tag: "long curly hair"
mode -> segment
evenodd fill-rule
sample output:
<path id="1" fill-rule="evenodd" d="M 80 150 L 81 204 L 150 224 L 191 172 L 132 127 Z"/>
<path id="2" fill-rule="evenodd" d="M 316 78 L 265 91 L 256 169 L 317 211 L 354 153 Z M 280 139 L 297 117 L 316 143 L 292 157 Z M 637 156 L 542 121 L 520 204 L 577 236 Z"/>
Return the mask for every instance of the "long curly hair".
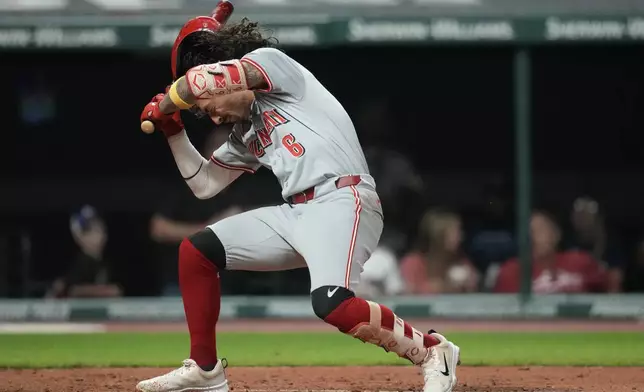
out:
<path id="1" fill-rule="evenodd" d="M 214 63 L 221 61 L 241 58 L 248 53 L 259 48 L 276 46 L 278 43 L 277 39 L 271 36 L 265 38 L 258 23 L 250 21 L 244 17 L 240 22 L 226 25 L 220 30 L 216 32 L 201 31 L 191 34 L 184 39 L 178 51 L 177 68 L 177 77 L 183 76 L 191 68 L 198 65 Z"/>

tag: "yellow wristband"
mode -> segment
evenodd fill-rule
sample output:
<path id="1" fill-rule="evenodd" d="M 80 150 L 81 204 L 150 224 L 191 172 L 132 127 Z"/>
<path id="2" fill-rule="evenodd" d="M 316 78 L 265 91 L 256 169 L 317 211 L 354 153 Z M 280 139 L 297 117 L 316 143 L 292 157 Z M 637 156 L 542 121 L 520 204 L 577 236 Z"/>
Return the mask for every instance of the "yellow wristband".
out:
<path id="1" fill-rule="evenodd" d="M 180 97 L 177 91 L 177 86 L 179 82 L 180 81 L 184 79 L 184 77 L 182 77 L 172 84 L 169 90 L 169 94 L 170 98 L 174 105 L 180 109 L 188 109 L 195 105 L 193 105 L 186 102 Z"/>

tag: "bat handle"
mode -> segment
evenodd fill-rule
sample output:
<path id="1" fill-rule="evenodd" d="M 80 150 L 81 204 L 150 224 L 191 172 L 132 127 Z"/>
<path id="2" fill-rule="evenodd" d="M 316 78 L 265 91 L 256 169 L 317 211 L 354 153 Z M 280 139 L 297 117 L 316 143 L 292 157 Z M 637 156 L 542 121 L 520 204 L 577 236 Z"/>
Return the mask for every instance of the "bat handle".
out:
<path id="1" fill-rule="evenodd" d="M 155 131 L 155 127 L 153 123 L 152 122 L 148 120 L 144 120 L 141 124 L 141 131 L 147 134 L 151 134 Z"/>
<path id="2" fill-rule="evenodd" d="M 234 7 L 231 1 L 225 0 L 221 0 L 212 12 L 211 17 L 215 19 L 221 26 L 225 25 L 232 14 L 234 10 Z"/>

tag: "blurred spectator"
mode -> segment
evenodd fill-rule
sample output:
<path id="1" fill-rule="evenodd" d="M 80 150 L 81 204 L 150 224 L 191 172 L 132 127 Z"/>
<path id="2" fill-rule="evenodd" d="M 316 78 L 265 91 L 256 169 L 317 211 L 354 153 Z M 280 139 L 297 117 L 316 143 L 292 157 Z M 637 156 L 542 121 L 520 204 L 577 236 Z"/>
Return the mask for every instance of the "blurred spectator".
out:
<path id="1" fill-rule="evenodd" d="M 503 177 L 498 177 L 487 183 L 484 188 L 483 203 L 480 210 L 468 217 L 467 243 L 464 247 L 472 263 L 483 276 L 480 288 L 484 291 L 492 291 L 501 265 L 507 259 L 516 255 L 516 246 L 514 230 L 511 192 L 507 183 Z"/>
<path id="2" fill-rule="evenodd" d="M 606 290 L 607 277 L 605 268 L 587 252 L 581 251 L 558 251 L 561 235 L 560 230 L 553 218 L 544 212 L 534 212 L 531 218 L 530 227 L 532 243 L 532 291 L 539 294 L 556 293 L 575 293 L 602 292 Z M 521 281 L 520 264 L 518 258 L 512 258 L 504 263 L 501 268 L 496 283 L 495 291 L 499 293 L 519 293 Z"/>
<path id="3" fill-rule="evenodd" d="M 156 249 L 156 258 L 161 276 L 161 289 L 163 295 L 178 295 L 178 270 L 177 265 L 179 244 L 185 238 L 197 232 L 206 226 L 243 211 L 236 201 L 231 200 L 229 189 L 226 189 L 215 197 L 205 200 L 201 200 L 195 197 L 187 185 L 181 183 L 178 188 L 170 192 L 151 219 L 150 226 L 150 234 Z M 204 157 L 209 158 L 213 151 L 226 141 L 229 131 L 223 127 L 209 133 L 201 152 Z"/>
<path id="4" fill-rule="evenodd" d="M 638 244 L 635 257 L 633 263 L 627 265 L 623 287 L 625 292 L 636 292 L 640 293 L 644 292 L 644 238 Z"/>
<path id="5" fill-rule="evenodd" d="M 410 294 L 456 293 L 477 291 L 479 274 L 464 254 L 461 248 L 462 236 L 461 219 L 456 213 L 441 209 L 432 209 L 424 215 L 420 225 L 418 241 L 414 250 L 407 255 L 401 262 L 401 272 L 406 288 L 406 292 Z"/>
<path id="6" fill-rule="evenodd" d="M 391 296 L 400 294 L 404 292 L 404 283 L 400 274 L 398 263 L 398 259 L 393 251 L 387 247 L 382 245 L 377 247 L 363 267 L 363 271 L 360 277 L 360 283 L 356 291 L 357 295 L 367 298 L 372 298 L 382 296 Z"/>
<path id="7" fill-rule="evenodd" d="M 572 227 L 565 240 L 565 248 L 571 250 L 580 250 L 588 252 L 597 260 L 605 264 L 608 269 L 608 273 L 607 292 L 620 292 L 623 279 L 623 260 L 620 248 L 615 241 L 615 236 L 609 233 L 597 201 L 587 197 L 583 197 L 575 200 L 570 217 L 570 221 Z"/>
<path id="8" fill-rule="evenodd" d="M 108 237 L 107 229 L 104 221 L 91 206 L 84 206 L 78 214 L 73 214 L 70 220 L 70 228 L 73 238 L 80 249 L 71 267 L 64 276 L 56 280 L 46 295 L 49 298 L 76 297 L 114 297 L 122 295 L 122 291 L 117 285 L 110 283 L 110 268 L 109 261 L 104 258 L 104 250 Z"/>

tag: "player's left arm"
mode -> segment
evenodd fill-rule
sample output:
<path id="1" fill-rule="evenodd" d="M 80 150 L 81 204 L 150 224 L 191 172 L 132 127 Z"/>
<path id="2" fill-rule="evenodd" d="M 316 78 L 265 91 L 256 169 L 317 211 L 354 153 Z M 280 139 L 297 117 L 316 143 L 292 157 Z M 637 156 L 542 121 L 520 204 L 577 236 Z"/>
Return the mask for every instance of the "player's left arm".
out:
<path id="1" fill-rule="evenodd" d="M 267 93 L 279 94 L 296 99 L 300 97 L 303 90 L 304 80 L 300 67 L 289 57 L 277 49 L 269 48 L 262 48 L 248 54 L 239 60 L 232 60 L 193 67 L 182 77 L 173 83 L 165 97 L 159 104 L 160 110 L 164 113 L 171 113 L 184 109 L 188 109 L 196 105 L 203 109 L 208 106 L 208 102 L 213 96 L 247 90 L 252 90 Z"/>
<path id="2" fill-rule="evenodd" d="M 248 89 L 252 90 L 256 90 L 265 91 L 269 89 L 269 81 L 268 77 L 263 74 L 261 69 L 249 62 L 242 59 L 241 62 L 243 69 L 245 73 Z"/>

